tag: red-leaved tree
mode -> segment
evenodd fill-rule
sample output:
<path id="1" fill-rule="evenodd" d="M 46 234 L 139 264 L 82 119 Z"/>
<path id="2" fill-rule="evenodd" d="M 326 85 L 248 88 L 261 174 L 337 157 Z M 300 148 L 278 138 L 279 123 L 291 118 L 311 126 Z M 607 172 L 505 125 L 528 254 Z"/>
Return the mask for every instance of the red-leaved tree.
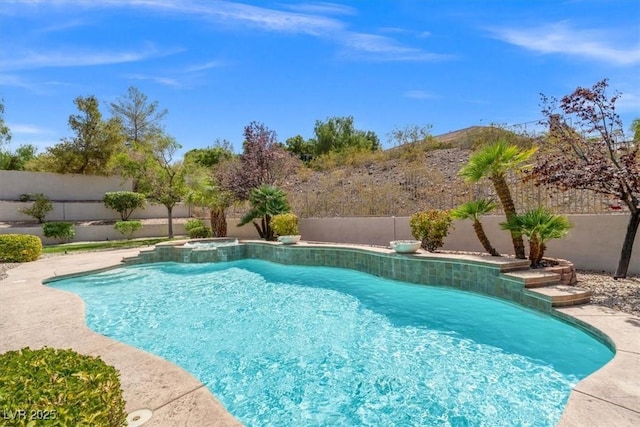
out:
<path id="1" fill-rule="evenodd" d="M 282 145 L 278 143 L 276 133 L 268 128 L 263 124 L 254 121 L 245 127 L 244 132 L 243 153 L 237 158 L 223 164 L 219 169 L 219 180 L 223 188 L 232 192 L 238 200 L 246 200 L 251 190 L 262 185 L 278 185 L 295 171 L 300 162 L 289 154 Z"/>
<path id="2" fill-rule="evenodd" d="M 578 88 L 572 93 L 561 98 L 559 105 L 556 99 L 542 95 L 542 111 L 549 126 L 549 134 L 538 161 L 529 173 L 528 178 L 539 184 L 554 186 L 563 189 L 583 189 L 610 196 L 619 200 L 627 206 L 630 216 L 618 264 L 614 278 L 622 278 L 626 277 L 631 258 L 634 241 L 640 224 L 640 146 L 637 141 L 625 139 L 622 123 L 615 107 L 619 93 L 607 98 L 608 79 L 597 82 L 592 88 Z"/>

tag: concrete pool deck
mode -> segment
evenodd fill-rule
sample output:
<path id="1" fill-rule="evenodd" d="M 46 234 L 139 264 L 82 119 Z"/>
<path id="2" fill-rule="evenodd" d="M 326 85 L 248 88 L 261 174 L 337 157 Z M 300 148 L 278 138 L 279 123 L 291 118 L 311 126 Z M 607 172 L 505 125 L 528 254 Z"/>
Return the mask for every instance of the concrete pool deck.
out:
<path id="1" fill-rule="evenodd" d="M 85 306 L 83 300 L 75 294 L 43 286 L 41 281 L 54 277 L 98 270 L 120 265 L 123 258 L 137 255 L 139 248 L 95 253 L 85 253 L 53 257 L 23 264 L 7 272 L 8 277 L 0 282 L 0 353 L 29 346 L 33 349 L 44 347 L 70 348 L 80 353 L 97 356 L 120 371 L 127 413 L 144 408 L 152 410 L 154 415 L 144 426 L 236 426 L 241 425 L 213 396 L 204 385 L 183 369 L 158 357 L 105 337 L 90 330 L 85 324 Z M 594 305 L 583 305 L 556 310 L 604 332 L 616 345 L 616 356 L 608 364 L 579 383 L 573 390 L 559 426 L 640 426 L 640 318 Z"/>

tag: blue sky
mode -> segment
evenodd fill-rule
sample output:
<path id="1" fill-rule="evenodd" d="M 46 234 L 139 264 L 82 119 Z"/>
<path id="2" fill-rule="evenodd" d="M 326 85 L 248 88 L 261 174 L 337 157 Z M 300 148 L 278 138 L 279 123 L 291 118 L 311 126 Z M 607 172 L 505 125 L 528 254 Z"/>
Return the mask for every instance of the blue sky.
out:
<path id="1" fill-rule="evenodd" d="M 5 119 L 13 134 L 11 148 L 29 142 L 42 149 L 73 135 L 67 125 L 69 115 L 77 112 L 72 99 L 93 94 L 100 100 L 102 112 L 108 117 L 108 105 L 134 86 L 169 111 L 164 128 L 187 149 L 210 146 L 216 138 L 229 140 L 240 151 L 243 127 L 255 119 L 276 131 L 281 142 L 296 134 L 311 138 L 315 121 L 333 116 L 354 116 L 357 128 L 375 131 L 384 143 L 390 130 L 408 125 L 431 125 L 434 135 L 474 125 L 509 124 L 537 121 L 540 117 L 540 93 L 559 97 L 606 77 L 610 79 L 610 88 L 623 94 L 617 105 L 626 129 L 640 113 L 640 1 L 552 0 L 548 1 L 374 0 L 349 2 L 156 0 L 1 0 L 0 5 L 0 96 L 5 100 Z"/>

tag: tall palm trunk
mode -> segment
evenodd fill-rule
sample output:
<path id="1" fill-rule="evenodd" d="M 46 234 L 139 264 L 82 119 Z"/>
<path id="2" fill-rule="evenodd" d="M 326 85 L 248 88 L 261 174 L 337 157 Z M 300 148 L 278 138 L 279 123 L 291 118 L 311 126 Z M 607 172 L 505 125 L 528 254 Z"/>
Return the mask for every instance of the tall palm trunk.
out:
<path id="1" fill-rule="evenodd" d="M 213 237 L 227 237 L 227 226 L 225 212 L 223 208 L 210 208 L 210 221 L 212 233 Z"/>
<path id="2" fill-rule="evenodd" d="M 508 221 L 512 216 L 516 215 L 515 205 L 511 196 L 509 188 L 504 176 L 502 175 L 492 176 L 491 178 L 497 194 L 499 198 Z M 526 259 L 524 241 L 521 235 L 516 232 L 511 232 L 512 241 L 516 258 L 521 259 Z"/>
<path id="3" fill-rule="evenodd" d="M 488 238 L 485 233 L 482 225 L 479 220 L 475 219 L 473 225 L 474 230 L 479 240 L 484 248 L 490 255 L 494 256 L 498 256 L 500 255 L 496 249 L 492 246 Z"/>

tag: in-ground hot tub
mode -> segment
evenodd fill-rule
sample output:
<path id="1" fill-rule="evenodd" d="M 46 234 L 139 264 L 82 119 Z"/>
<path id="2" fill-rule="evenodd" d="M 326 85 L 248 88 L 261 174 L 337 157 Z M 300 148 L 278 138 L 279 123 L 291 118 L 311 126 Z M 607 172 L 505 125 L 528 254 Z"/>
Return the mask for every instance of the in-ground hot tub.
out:
<path id="1" fill-rule="evenodd" d="M 220 247 L 228 246 L 237 245 L 239 242 L 237 238 L 210 238 L 206 239 L 198 239 L 190 240 L 183 244 L 182 246 L 186 248 L 193 248 L 194 250 L 213 249 Z"/>

